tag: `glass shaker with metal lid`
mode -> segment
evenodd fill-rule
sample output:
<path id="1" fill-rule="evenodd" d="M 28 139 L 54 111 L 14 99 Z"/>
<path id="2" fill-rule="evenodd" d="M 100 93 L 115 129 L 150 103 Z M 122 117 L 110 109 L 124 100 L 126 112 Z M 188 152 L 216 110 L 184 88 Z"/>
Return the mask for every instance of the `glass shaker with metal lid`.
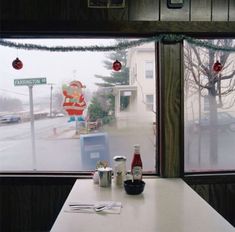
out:
<path id="1" fill-rule="evenodd" d="M 126 157 L 124 156 L 116 156 L 113 158 L 114 162 L 114 181 L 116 185 L 121 186 L 122 186 L 125 179 L 126 173 Z"/>

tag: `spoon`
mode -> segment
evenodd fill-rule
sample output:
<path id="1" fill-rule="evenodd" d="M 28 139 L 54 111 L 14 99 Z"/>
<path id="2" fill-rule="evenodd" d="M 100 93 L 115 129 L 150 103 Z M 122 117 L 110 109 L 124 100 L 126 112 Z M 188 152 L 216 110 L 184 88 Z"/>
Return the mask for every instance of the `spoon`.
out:
<path id="1" fill-rule="evenodd" d="M 96 212 L 100 212 L 106 209 L 110 209 L 114 206 L 113 202 L 112 204 L 104 205 L 102 205 L 94 207 L 94 209 Z"/>

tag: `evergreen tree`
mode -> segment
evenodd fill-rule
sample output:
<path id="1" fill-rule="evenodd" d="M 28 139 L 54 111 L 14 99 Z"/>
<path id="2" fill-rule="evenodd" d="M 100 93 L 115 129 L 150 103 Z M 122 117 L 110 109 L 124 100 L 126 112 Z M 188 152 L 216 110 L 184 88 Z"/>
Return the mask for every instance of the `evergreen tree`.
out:
<path id="1" fill-rule="evenodd" d="M 96 85 L 103 87 L 111 87 L 117 85 L 128 85 L 129 83 L 129 68 L 125 65 L 127 65 L 127 50 L 117 50 L 119 51 L 115 51 L 107 55 L 107 60 L 104 60 L 103 62 L 106 69 L 111 71 L 110 75 L 109 76 L 95 75 L 95 77 L 96 77 L 103 80 L 103 83 L 96 83 Z M 122 67 L 120 71 L 113 71 L 112 69 L 113 61 L 114 63 L 117 59 L 122 65 Z M 117 43 L 123 42 L 125 40 L 120 39 L 116 39 Z"/>
<path id="2" fill-rule="evenodd" d="M 90 117 L 90 121 L 96 121 L 96 120 L 104 117 L 107 116 L 107 112 L 103 109 L 102 108 L 101 104 L 98 100 L 98 98 L 94 98 L 91 100 L 91 104 L 90 104 L 88 109 Z"/>
<path id="3" fill-rule="evenodd" d="M 127 66 L 127 50 L 120 50 L 107 54 L 107 60 L 103 61 L 105 68 L 110 71 L 110 76 L 96 75 L 95 76 L 104 82 L 95 84 L 101 87 L 93 96 L 91 103 L 88 108 L 88 113 L 90 117 L 90 121 L 94 121 L 101 117 L 104 124 L 111 123 L 113 119 L 114 108 L 114 97 L 110 91 L 110 88 L 104 88 L 107 87 L 113 87 L 117 85 L 129 85 L 129 69 Z M 116 60 L 121 63 L 122 67 L 120 71 L 114 71 L 112 68 L 113 64 Z M 127 105 L 126 99 L 121 99 L 121 105 Z M 117 43 L 124 42 L 124 39 L 117 39 L 116 41 Z"/>
<path id="4" fill-rule="evenodd" d="M 104 124 L 109 123 L 111 122 L 113 118 L 112 113 L 114 106 L 113 95 L 108 92 L 110 91 L 105 91 L 104 89 L 100 89 L 95 93 L 94 94 L 90 104 L 88 108 L 89 120 L 91 121 L 95 121 L 98 119 L 102 119 L 102 121 Z"/>

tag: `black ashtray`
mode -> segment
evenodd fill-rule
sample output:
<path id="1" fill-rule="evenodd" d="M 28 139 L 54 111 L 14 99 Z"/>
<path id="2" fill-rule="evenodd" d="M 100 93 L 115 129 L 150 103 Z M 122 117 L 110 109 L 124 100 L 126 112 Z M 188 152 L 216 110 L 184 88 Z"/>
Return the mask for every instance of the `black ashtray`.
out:
<path id="1" fill-rule="evenodd" d="M 127 194 L 133 195 L 137 195 L 142 193 L 144 189 L 145 185 L 145 182 L 141 180 L 133 180 L 135 181 L 130 180 L 126 180 L 125 182 L 124 180 L 124 188 Z"/>

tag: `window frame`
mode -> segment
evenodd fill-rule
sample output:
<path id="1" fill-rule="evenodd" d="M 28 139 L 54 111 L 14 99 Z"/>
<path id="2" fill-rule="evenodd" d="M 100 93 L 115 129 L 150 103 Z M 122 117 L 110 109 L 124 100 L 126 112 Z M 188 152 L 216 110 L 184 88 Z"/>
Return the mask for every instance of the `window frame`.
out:
<path id="1" fill-rule="evenodd" d="M 185 171 L 185 165 L 184 161 L 185 157 L 185 151 L 184 147 L 185 143 L 184 136 L 183 137 L 183 141 L 181 144 L 181 149 L 183 152 L 181 158 L 181 168 L 182 178 L 187 178 L 191 179 L 198 178 L 204 178 L 208 177 L 213 179 L 220 178 L 231 178 L 228 176 L 234 176 L 235 174 L 235 169 L 233 170 L 220 170 L 200 171 L 195 171 L 191 172 L 189 171 Z M 235 40 L 235 36 L 234 33 L 229 33 L 229 35 L 221 35 L 217 33 L 210 34 L 212 35 L 210 36 L 206 35 L 206 36 L 199 35 L 194 33 L 195 34 L 191 35 L 193 38 L 198 39 L 206 39 L 210 40 L 223 39 L 231 39 L 231 38 Z M 184 67 L 183 69 L 184 64 L 182 62 L 181 66 L 182 64 L 183 73 L 181 79 L 183 84 L 182 89 L 183 87 L 183 90 L 181 94 L 181 99 L 183 103 L 181 107 L 182 107 L 182 115 L 181 119 L 182 131 L 184 135 L 184 124 L 185 126 L 184 119 L 184 100 L 185 102 L 184 94 Z M 184 55 L 184 44 L 183 46 L 184 41 L 182 41 L 182 58 Z"/>
<path id="2" fill-rule="evenodd" d="M 10 171 L 4 171 L 0 170 L 0 176 L 14 176 L 27 177 L 31 176 L 36 177 L 48 177 L 46 176 L 55 177 L 68 177 L 91 178 L 93 174 L 93 171 L 46 171 L 36 170 L 24 171 L 26 170 L 18 171 L 14 171 L 8 170 Z M 62 39 L 80 38 L 84 40 L 84 36 L 70 35 L 62 35 L 64 36 L 52 34 L 54 35 L 48 34 L 36 34 L 30 33 L 30 35 L 27 33 L 26 35 L 22 33 L 18 34 L 4 35 L 3 34 L 2 39 L 21 39 L 22 37 L 25 39 L 59 39 L 64 38 Z M 116 35 L 111 35 L 107 34 L 106 36 L 88 35 L 85 38 L 90 39 L 104 39 L 111 38 L 109 39 L 122 38 L 142 38 L 143 36 L 144 35 L 138 36 L 139 35 L 132 36 L 124 34 Z M 156 148 L 155 150 L 155 161 L 156 165 L 155 166 L 156 168 L 154 173 L 152 172 L 147 172 L 147 171 L 142 174 L 145 176 L 159 176 L 160 174 L 160 166 L 159 159 L 160 159 Z M 135 67 L 135 74 L 133 75 L 137 76 L 137 64 Z M 154 61 L 153 63 L 153 69 L 154 67 Z M 156 124 L 156 130 L 158 130 Z M 154 90 L 157 92 L 157 89 Z M 154 139 L 157 140 L 157 137 Z"/>

